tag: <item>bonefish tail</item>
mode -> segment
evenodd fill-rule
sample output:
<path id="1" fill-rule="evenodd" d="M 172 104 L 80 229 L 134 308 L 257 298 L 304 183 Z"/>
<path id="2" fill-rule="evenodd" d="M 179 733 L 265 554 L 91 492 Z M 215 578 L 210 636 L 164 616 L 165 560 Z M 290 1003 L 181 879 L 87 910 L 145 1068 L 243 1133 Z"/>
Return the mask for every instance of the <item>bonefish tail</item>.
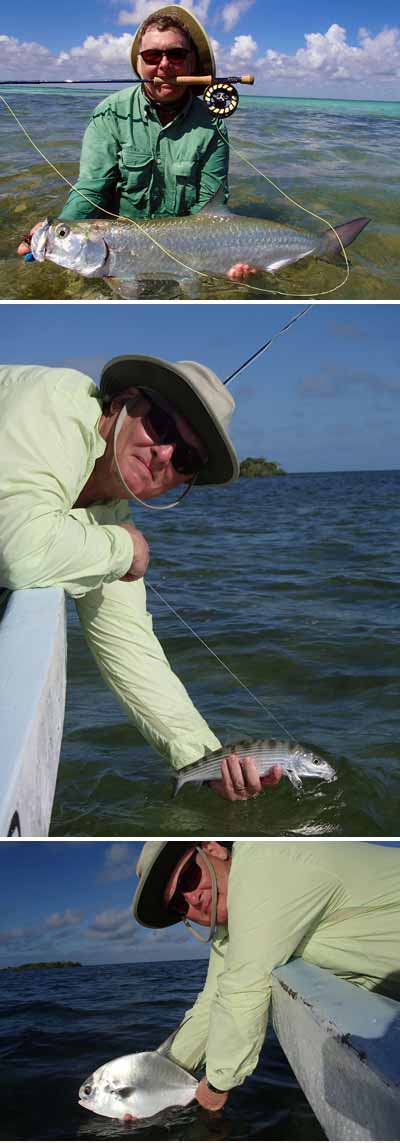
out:
<path id="1" fill-rule="evenodd" d="M 318 242 L 313 252 L 316 257 L 326 261 L 333 261 L 342 253 L 340 243 L 337 236 L 338 235 L 344 247 L 348 247 L 357 237 L 370 221 L 368 217 L 360 217 L 335 226 L 336 233 L 330 229 L 324 232 Z"/>

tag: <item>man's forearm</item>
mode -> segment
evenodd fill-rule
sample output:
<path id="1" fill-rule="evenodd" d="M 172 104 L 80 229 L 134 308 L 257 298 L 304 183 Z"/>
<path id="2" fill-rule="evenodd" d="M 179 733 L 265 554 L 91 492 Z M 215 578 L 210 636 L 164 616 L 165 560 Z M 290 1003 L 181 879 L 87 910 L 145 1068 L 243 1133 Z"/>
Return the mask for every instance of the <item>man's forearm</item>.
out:
<path id="1" fill-rule="evenodd" d="M 178 769 L 201 757 L 205 750 L 216 750 L 220 743 L 192 702 L 185 688 L 171 668 L 159 642 L 153 631 L 151 616 L 147 613 L 143 580 L 132 583 L 110 583 L 76 602 L 87 641 L 103 677 L 147 741 Z"/>

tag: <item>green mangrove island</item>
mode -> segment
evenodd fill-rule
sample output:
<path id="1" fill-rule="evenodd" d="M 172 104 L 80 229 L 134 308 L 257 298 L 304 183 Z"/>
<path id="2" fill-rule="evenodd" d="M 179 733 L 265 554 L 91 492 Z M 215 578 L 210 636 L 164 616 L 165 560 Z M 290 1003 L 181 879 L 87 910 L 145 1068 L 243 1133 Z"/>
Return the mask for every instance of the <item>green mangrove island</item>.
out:
<path id="1" fill-rule="evenodd" d="M 248 457 L 240 463 L 240 477 L 259 477 L 281 475 L 286 475 L 287 473 L 277 461 L 269 461 L 262 457 L 252 458 L 254 457 Z"/>
<path id="2" fill-rule="evenodd" d="M 82 967 L 81 963 L 73 961 L 57 961 L 53 962 L 35 962 L 17 965 L 15 966 L 6 966 L 0 967 L 0 971 L 18 971 L 34 969 L 60 968 L 69 967 Z"/>

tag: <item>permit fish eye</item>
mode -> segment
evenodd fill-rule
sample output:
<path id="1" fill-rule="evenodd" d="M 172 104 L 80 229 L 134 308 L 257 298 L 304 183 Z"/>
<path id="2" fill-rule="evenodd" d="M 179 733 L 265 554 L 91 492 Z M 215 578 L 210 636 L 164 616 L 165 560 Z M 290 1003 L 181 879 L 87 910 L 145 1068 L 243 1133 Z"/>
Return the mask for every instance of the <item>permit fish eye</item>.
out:
<path id="1" fill-rule="evenodd" d="M 85 1085 L 83 1089 L 84 1094 L 86 1095 L 90 1095 L 92 1090 L 92 1089 L 91 1085 Z"/>
<path id="2" fill-rule="evenodd" d="M 63 238 L 68 236 L 70 232 L 70 228 L 63 223 L 57 226 L 55 230 L 55 234 L 57 238 Z"/>

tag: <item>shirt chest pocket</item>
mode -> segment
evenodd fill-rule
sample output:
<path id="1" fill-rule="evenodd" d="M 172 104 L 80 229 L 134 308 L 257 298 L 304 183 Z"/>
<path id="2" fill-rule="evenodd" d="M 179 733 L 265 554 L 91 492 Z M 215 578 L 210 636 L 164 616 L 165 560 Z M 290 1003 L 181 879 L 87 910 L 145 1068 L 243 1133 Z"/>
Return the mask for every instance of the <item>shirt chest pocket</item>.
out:
<path id="1" fill-rule="evenodd" d="M 138 151 L 135 147 L 128 145 L 122 147 L 119 163 L 121 174 L 121 180 L 128 193 L 132 196 L 133 200 L 138 200 L 145 196 L 149 190 L 152 178 L 153 170 L 153 157 L 151 154 Z"/>
<path id="2" fill-rule="evenodd" d="M 199 166 L 196 157 L 190 160 L 174 161 L 171 166 L 174 190 L 174 214 L 188 214 L 197 201 Z"/>

